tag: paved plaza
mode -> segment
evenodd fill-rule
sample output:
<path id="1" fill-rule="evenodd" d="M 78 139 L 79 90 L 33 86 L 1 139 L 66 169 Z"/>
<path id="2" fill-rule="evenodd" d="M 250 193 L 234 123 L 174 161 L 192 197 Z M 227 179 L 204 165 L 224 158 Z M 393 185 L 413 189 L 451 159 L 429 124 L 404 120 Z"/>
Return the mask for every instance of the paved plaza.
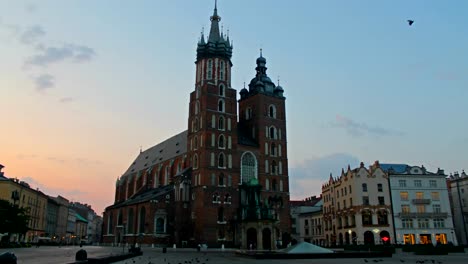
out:
<path id="1" fill-rule="evenodd" d="M 425 264 L 431 264 L 433 259 L 435 264 L 444 263 L 468 263 L 468 253 L 452 253 L 447 256 L 418 256 L 411 253 L 399 252 L 391 258 L 363 259 L 302 259 L 290 260 L 280 259 L 258 260 L 236 256 L 232 250 L 212 250 L 205 252 L 198 252 L 194 249 L 168 249 L 168 252 L 164 254 L 161 248 L 155 248 L 143 247 L 143 256 L 137 257 L 118 262 L 117 264 L 178 264 L 187 264 L 189 260 L 193 264 L 217 264 L 232 263 L 247 264 L 251 263 L 264 264 L 286 263 L 291 264 L 335 263 L 340 262 L 347 264 L 352 264 L 357 263 L 362 264 L 367 263 L 420 263 L 417 261 L 426 260 Z M 52 247 L 45 246 L 38 248 L 30 248 L 0 249 L 0 252 L 9 251 L 14 253 L 18 258 L 18 264 L 63 264 L 73 262 L 75 258 L 75 253 L 81 248 L 76 246 L 68 247 Z M 112 254 L 119 254 L 123 252 L 122 248 L 110 247 L 84 246 L 83 248 L 87 251 L 89 257 L 93 257 Z"/>

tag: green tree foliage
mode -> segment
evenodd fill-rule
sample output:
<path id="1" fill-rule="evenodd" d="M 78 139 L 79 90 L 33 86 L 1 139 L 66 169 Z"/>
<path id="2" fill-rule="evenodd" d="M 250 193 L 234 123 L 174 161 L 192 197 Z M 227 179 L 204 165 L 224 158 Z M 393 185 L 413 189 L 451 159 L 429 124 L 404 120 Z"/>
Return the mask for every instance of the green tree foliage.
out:
<path id="1" fill-rule="evenodd" d="M 11 233 L 25 234 L 28 230 L 28 225 L 29 217 L 25 208 L 20 208 L 17 206 L 10 203 L 9 201 L 0 199 L 0 233 L 8 233 L 13 234 Z"/>

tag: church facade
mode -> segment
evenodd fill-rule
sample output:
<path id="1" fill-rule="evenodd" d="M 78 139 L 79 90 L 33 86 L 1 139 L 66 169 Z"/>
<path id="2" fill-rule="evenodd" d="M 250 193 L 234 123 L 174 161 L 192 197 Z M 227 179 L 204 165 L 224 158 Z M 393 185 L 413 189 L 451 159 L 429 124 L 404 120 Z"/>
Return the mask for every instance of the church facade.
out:
<path id="1" fill-rule="evenodd" d="M 215 6 L 208 38 L 202 35 L 197 47 L 195 89 L 190 94 L 187 130 L 141 152 L 125 173 L 117 180 L 114 204 L 106 208 L 104 214 L 103 243 L 137 243 L 142 244 L 190 246 L 205 244 L 209 246 L 220 246 L 263 249 L 273 249 L 290 242 L 289 190 L 286 120 L 284 90 L 279 85 L 275 85 L 267 75 L 266 59 L 261 55 L 256 61 L 255 76 L 246 88 L 241 89 L 238 98 L 236 89 L 231 87 L 232 53 L 232 42 L 219 29 L 220 17 Z"/>

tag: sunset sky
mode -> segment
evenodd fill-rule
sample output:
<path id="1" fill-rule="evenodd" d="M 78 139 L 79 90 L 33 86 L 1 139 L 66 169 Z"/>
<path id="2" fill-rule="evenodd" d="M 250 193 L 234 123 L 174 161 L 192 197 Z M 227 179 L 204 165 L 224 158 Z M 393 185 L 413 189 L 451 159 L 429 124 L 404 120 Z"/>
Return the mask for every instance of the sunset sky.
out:
<path id="1" fill-rule="evenodd" d="M 320 194 L 321 183 L 328 178 L 330 172 L 336 175 L 350 163 L 353 168 L 363 161 L 367 166 L 374 161 L 423 165 L 434 172 L 439 166 L 448 173 L 468 168 L 468 1 L 460 0 L 441 1 L 309 0 L 282 1 L 278 0 L 218 0 L 218 10 L 224 30 L 234 42 L 232 86 L 239 91 L 255 74 L 255 62 L 261 47 L 267 60 L 268 74 L 274 81 L 279 77 L 285 91 L 288 129 L 288 151 L 291 198 L 297 199 Z M 152 0 L 142 1 L 46 0 L 42 1 L 0 0 L 0 164 L 4 164 L 6 176 L 19 178 L 50 195 L 61 195 L 71 200 L 91 204 L 99 214 L 114 201 L 115 180 L 126 170 L 138 153 L 141 146 L 146 149 L 171 136 L 186 129 L 188 113 L 188 95 L 194 89 L 196 44 L 203 26 L 207 34 L 215 0 Z M 407 18 L 416 21 L 410 28 Z"/>

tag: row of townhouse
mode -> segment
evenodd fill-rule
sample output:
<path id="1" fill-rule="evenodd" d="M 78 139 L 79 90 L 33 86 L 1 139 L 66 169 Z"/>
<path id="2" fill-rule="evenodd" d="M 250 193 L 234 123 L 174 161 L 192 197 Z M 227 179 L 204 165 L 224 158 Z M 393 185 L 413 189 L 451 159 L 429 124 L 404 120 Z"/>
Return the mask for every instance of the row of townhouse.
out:
<path id="1" fill-rule="evenodd" d="M 349 244 L 426 244 L 449 243 L 458 244 L 455 232 L 446 179 L 444 171 L 439 169 L 435 173 L 427 171 L 424 166 L 411 166 L 404 164 L 381 164 L 377 161 L 367 169 L 362 162 L 358 168 L 343 170 L 340 176 L 335 179 L 331 174 L 328 181 L 322 187 L 322 208 L 308 212 L 299 215 L 300 241 L 310 242 L 324 246 L 337 246 Z"/>
<path id="2" fill-rule="evenodd" d="M 21 208 L 25 208 L 29 218 L 27 234 L 9 234 L 10 242 L 17 242 L 36 243 L 40 241 L 46 242 L 51 241 L 66 244 L 70 244 L 83 242 L 90 243 L 99 242 L 101 234 L 102 218 L 93 211 L 90 206 L 71 201 L 61 196 L 53 197 L 45 194 L 38 189 L 34 189 L 26 182 L 11 178 L 6 177 L 2 171 L 4 166 L 0 164 L 0 199 L 9 201 L 12 204 Z M 87 209 L 83 211 L 83 206 Z"/>

